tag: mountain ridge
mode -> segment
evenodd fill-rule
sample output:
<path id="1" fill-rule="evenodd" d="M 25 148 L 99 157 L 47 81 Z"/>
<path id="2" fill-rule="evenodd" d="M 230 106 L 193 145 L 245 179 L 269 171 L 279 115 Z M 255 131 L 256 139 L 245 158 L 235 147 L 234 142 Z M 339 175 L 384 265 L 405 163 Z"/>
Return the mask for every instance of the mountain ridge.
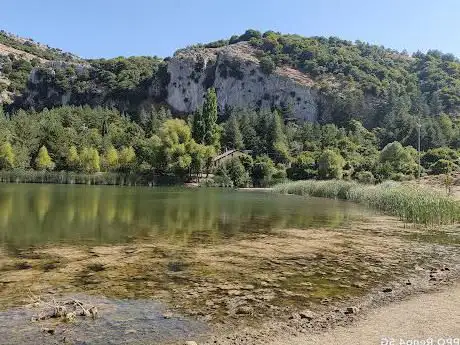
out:
<path id="1" fill-rule="evenodd" d="M 381 115 L 386 104 L 394 102 L 405 103 L 404 111 L 421 116 L 445 113 L 455 116 L 460 113 L 460 62 L 455 56 L 431 50 L 427 54 L 417 53 L 410 56 L 406 53 L 358 41 L 354 43 L 334 37 L 304 37 L 297 35 L 284 35 L 271 31 L 263 33 L 248 29 L 243 35 L 205 44 L 200 44 L 177 50 L 172 57 L 163 59 L 155 57 L 137 57 L 106 59 L 81 59 L 73 55 L 37 43 L 32 40 L 21 39 L 0 31 L 0 44 L 7 48 L 0 60 L 0 102 L 11 110 L 32 108 L 39 109 L 69 104 L 73 105 L 108 106 L 136 115 L 151 105 L 166 104 L 178 113 L 191 113 L 202 105 L 202 97 L 208 87 L 217 88 L 220 112 L 224 112 L 225 108 L 278 109 L 290 116 L 300 119 L 327 122 L 345 122 L 354 116 L 371 127 L 380 126 L 386 115 Z M 217 64 L 212 71 L 201 70 L 202 59 Z M 315 103 L 316 110 L 302 108 L 301 102 Z M 215 61 L 220 54 L 224 56 L 223 61 Z M 177 72 L 188 69 L 188 75 Z M 257 74 L 257 79 L 252 78 L 251 73 Z M 248 84 L 253 85 L 244 91 Z"/>

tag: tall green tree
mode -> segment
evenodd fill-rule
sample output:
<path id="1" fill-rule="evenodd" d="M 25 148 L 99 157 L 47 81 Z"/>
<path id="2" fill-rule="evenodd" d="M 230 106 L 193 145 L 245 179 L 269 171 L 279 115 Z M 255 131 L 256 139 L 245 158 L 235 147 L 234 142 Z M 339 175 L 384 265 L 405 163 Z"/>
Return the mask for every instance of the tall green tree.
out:
<path id="1" fill-rule="evenodd" d="M 35 165 L 38 171 L 39 170 L 51 170 L 54 168 L 54 164 L 50 156 L 49 155 L 47 148 L 44 146 L 42 146 L 39 151 L 37 157 L 35 161 Z"/>
<path id="2" fill-rule="evenodd" d="M 192 136 L 195 141 L 200 144 L 203 144 L 205 140 L 206 131 L 206 127 L 203 116 L 203 111 L 201 108 L 197 108 L 193 115 L 191 132 L 192 130 Z"/>
<path id="3" fill-rule="evenodd" d="M 98 152 L 97 149 L 93 148 L 84 147 L 81 152 L 80 157 L 81 163 L 84 171 L 90 173 L 95 173 L 100 171 L 100 157 Z"/>
<path id="4" fill-rule="evenodd" d="M 190 127 L 183 120 L 177 119 L 173 119 L 171 120 L 167 120 L 162 126 L 160 130 L 159 136 L 161 140 L 161 145 L 159 155 L 160 163 L 159 165 L 165 173 L 173 173 L 182 178 L 185 178 L 188 174 L 191 164 L 192 164 L 191 149 L 194 143 L 191 133 Z"/>
<path id="5" fill-rule="evenodd" d="M 205 99 L 203 106 L 203 122 L 205 131 L 203 141 L 202 143 L 206 145 L 212 145 L 218 147 L 220 138 L 219 134 L 219 129 L 217 123 L 218 115 L 217 96 L 216 92 L 214 88 L 209 88 L 206 94 Z"/>
<path id="6" fill-rule="evenodd" d="M 79 169 L 80 167 L 80 157 L 79 157 L 77 149 L 75 145 L 72 145 L 69 149 L 67 155 L 67 166 L 70 170 L 75 171 Z"/>
<path id="7" fill-rule="evenodd" d="M 120 168 L 121 170 L 126 172 L 132 169 L 136 159 L 136 155 L 133 146 L 128 146 L 130 147 L 123 147 L 120 151 L 119 156 L 119 160 Z"/>
<path id="8" fill-rule="evenodd" d="M 12 147 L 10 143 L 8 142 L 4 142 L 0 147 L 0 169 L 7 170 L 14 168 L 15 164 L 15 155 Z"/>
<path id="9" fill-rule="evenodd" d="M 269 156 L 276 162 L 287 163 L 290 159 L 289 149 L 281 117 L 277 111 L 272 113 L 270 123 L 269 121 L 267 136 L 267 143 L 269 151 Z"/>
<path id="10" fill-rule="evenodd" d="M 242 149 L 244 146 L 243 137 L 239 125 L 238 120 L 234 114 L 232 114 L 226 123 L 225 122 L 222 140 L 223 146 L 229 149 Z"/>
<path id="11" fill-rule="evenodd" d="M 107 149 L 103 158 L 104 163 L 105 167 L 106 170 L 111 171 L 118 169 L 119 165 L 119 156 L 118 152 L 113 145 L 110 145 L 108 149 Z"/>
<path id="12" fill-rule="evenodd" d="M 343 168 L 345 165 L 345 161 L 340 154 L 329 149 L 325 149 L 321 154 L 318 159 L 318 177 L 322 179 L 341 179 L 343 175 Z"/>

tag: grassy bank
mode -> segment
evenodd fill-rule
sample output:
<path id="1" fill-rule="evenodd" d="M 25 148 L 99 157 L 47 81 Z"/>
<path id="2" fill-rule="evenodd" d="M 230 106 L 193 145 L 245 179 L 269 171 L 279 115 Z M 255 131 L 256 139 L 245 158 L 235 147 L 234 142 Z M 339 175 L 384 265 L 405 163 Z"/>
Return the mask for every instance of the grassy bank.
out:
<path id="1" fill-rule="evenodd" d="M 0 182 L 5 183 L 41 183 L 64 184 L 77 184 L 100 185 L 148 185 L 153 183 L 144 176 L 135 174 L 105 173 L 100 173 L 90 174 L 70 172 L 63 171 L 59 172 L 40 171 L 26 170 L 14 170 L 10 171 L 0 171 Z"/>
<path id="2" fill-rule="evenodd" d="M 273 188 L 275 192 L 287 194 L 292 194 L 348 200 L 369 206 L 386 214 L 396 216 L 406 222 L 416 223 L 430 225 L 452 224 L 460 221 L 460 203 L 454 199 L 434 190 L 414 185 L 405 185 L 393 182 L 387 182 L 377 185 L 364 185 L 353 182 L 336 180 L 324 181 L 308 180 L 310 181 L 297 181 L 278 185 Z"/>

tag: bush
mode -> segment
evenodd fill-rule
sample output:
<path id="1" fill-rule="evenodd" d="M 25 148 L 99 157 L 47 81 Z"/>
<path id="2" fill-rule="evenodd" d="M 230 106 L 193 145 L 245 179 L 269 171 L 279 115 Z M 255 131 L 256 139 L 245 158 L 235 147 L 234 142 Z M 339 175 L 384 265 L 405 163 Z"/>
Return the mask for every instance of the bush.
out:
<path id="1" fill-rule="evenodd" d="M 446 147 L 438 148 L 429 150 L 422 156 L 421 161 L 422 166 L 426 169 L 431 169 L 432 165 L 441 160 L 447 160 L 453 162 L 457 162 L 459 158 L 458 153 L 454 150 L 450 148 Z"/>
<path id="2" fill-rule="evenodd" d="M 375 181 L 375 179 L 371 171 L 360 171 L 355 174 L 354 179 L 361 183 L 368 184 L 373 184 Z"/>
<path id="3" fill-rule="evenodd" d="M 317 174 L 316 164 L 314 155 L 309 152 L 304 152 L 297 156 L 295 160 L 287 171 L 287 175 L 289 179 L 296 180 L 302 180 L 316 178 Z"/>
<path id="4" fill-rule="evenodd" d="M 458 166 L 451 161 L 446 159 L 441 159 L 436 162 L 430 166 L 430 173 L 436 175 L 445 174 L 449 173 L 458 169 Z"/>
<path id="5" fill-rule="evenodd" d="M 345 164 L 345 161 L 341 155 L 331 150 L 328 149 L 323 151 L 318 160 L 318 174 L 319 178 L 324 179 L 341 179 L 343 175 L 343 168 Z"/>
<path id="6" fill-rule="evenodd" d="M 250 178 L 248 173 L 239 158 L 233 158 L 233 159 L 229 161 L 226 165 L 226 170 L 228 171 L 228 175 L 233 183 L 233 186 L 239 188 L 245 187 L 249 184 Z"/>
<path id="7" fill-rule="evenodd" d="M 267 74 L 267 75 L 271 74 L 275 70 L 276 66 L 271 57 L 265 56 L 260 59 L 260 67 L 263 73 Z"/>

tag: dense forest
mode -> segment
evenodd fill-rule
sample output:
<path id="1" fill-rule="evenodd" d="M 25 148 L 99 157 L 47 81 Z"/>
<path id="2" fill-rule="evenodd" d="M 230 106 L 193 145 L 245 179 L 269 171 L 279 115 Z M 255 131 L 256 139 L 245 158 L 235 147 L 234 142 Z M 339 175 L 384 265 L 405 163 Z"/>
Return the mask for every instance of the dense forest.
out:
<path id="1" fill-rule="evenodd" d="M 57 50 L 44 49 L 40 46 L 12 39 L 10 35 L 0 34 L 1 43 L 37 56 L 33 60 L 11 54 L 0 56 L 0 90 L 14 94 L 14 101 L 0 109 L 0 168 L 14 172 L 33 170 L 46 171 L 71 171 L 90 174 L 101 172 L 141 175 L 152 181 L 162 176 L 173 177 L 174 181 L 200 180 L 207 184 L 242 186 L 250 185 L 265 186 L 287 179 L 332 178 L 356 179 L 365 182 L 414 178 L 418 173 L 417 136 L 420 127 L 422 173 L 439 174 L 456 170 L 459 162 L 460 136 L 460 62 L 455 56 L 437 51 L 409 54 L 361 42 L 354 43 L 336 38 L 306 37 L 248 30 L 241 36 L 186 49 L 212 48 L 245 42 L 254 47 L 263 73 L 272 74 L 278 66 L 289 66 L 309 75 L 320 95 L 318 123 L 294 122 L 288 106 L 270 109 L 218 109 L 215 90 L 209 87 L 204 105 L 193 114 L 172 114 L 165 102 L 169 80 L 166 61 L 155 57 L 138 57 L 92 60 L 81 60 Z M 228 149 L 238 149 L 247 153 L 214 169 L 212 158 Z M 60 106 L 63 94 L 69 94 L 68 106 Z M 52 65 L 43 64 L 40 59 L 58 60 Z M 30 83 L 31 72 L 40 83 Z M 145 99 L 152 100 L 145 106 Z"/>
<path id="2" fill-rule="evenodd" d="M 368 130 L 358 121 L 352 119 L 345 128 L 330 124 L 285 122 L 278 111 L 268 112 L 245 110 L 231 112 L 225 121 L 219 121 L 215 90 L 210 89 L 203 107 L 185 120 L 172 117 L 170 111 L 163 107 L 144 112 L 140 121 L 136 122 L 114 109 L 66 106 L 38 112 L 21 110 L 13 114 L 0 114 L 0 168 L 14 172 L 32 169 L 39 171 L 70 171 L 91 174 L 102 172 L 143 175 L 150 181 L 163 177 L 170 177 L 169 181 L 201 180 L 210 185 L 235 186 L 267 186 L 279 181 L 317 178 L 324 179 L 338 178 L 353 179 L 368 183 L 390 179 L 401 180 L 414 178 L 418 172 L 418 155 L 413 146 L 406 146 L 397 141 L 391 141 L 382 129 Z M 459 156 L 457 141 L 460 126 L 447 115 L 442 115 L 429 121 L 439 129 L 438 138 L 424 141 L 424 151 L 421 160 L 424 172 L 437 174 L 450 172 L 457 168 Z M 213 170 L 213 159 L 218 153 L 231 148 L 239 149 L 248 153 L 231 160 Z M 214 178 L 206 179 L 208 173 L 214 173 Z M 436 140 L 441 140 L 445 146 L 440 146 Z"/>

